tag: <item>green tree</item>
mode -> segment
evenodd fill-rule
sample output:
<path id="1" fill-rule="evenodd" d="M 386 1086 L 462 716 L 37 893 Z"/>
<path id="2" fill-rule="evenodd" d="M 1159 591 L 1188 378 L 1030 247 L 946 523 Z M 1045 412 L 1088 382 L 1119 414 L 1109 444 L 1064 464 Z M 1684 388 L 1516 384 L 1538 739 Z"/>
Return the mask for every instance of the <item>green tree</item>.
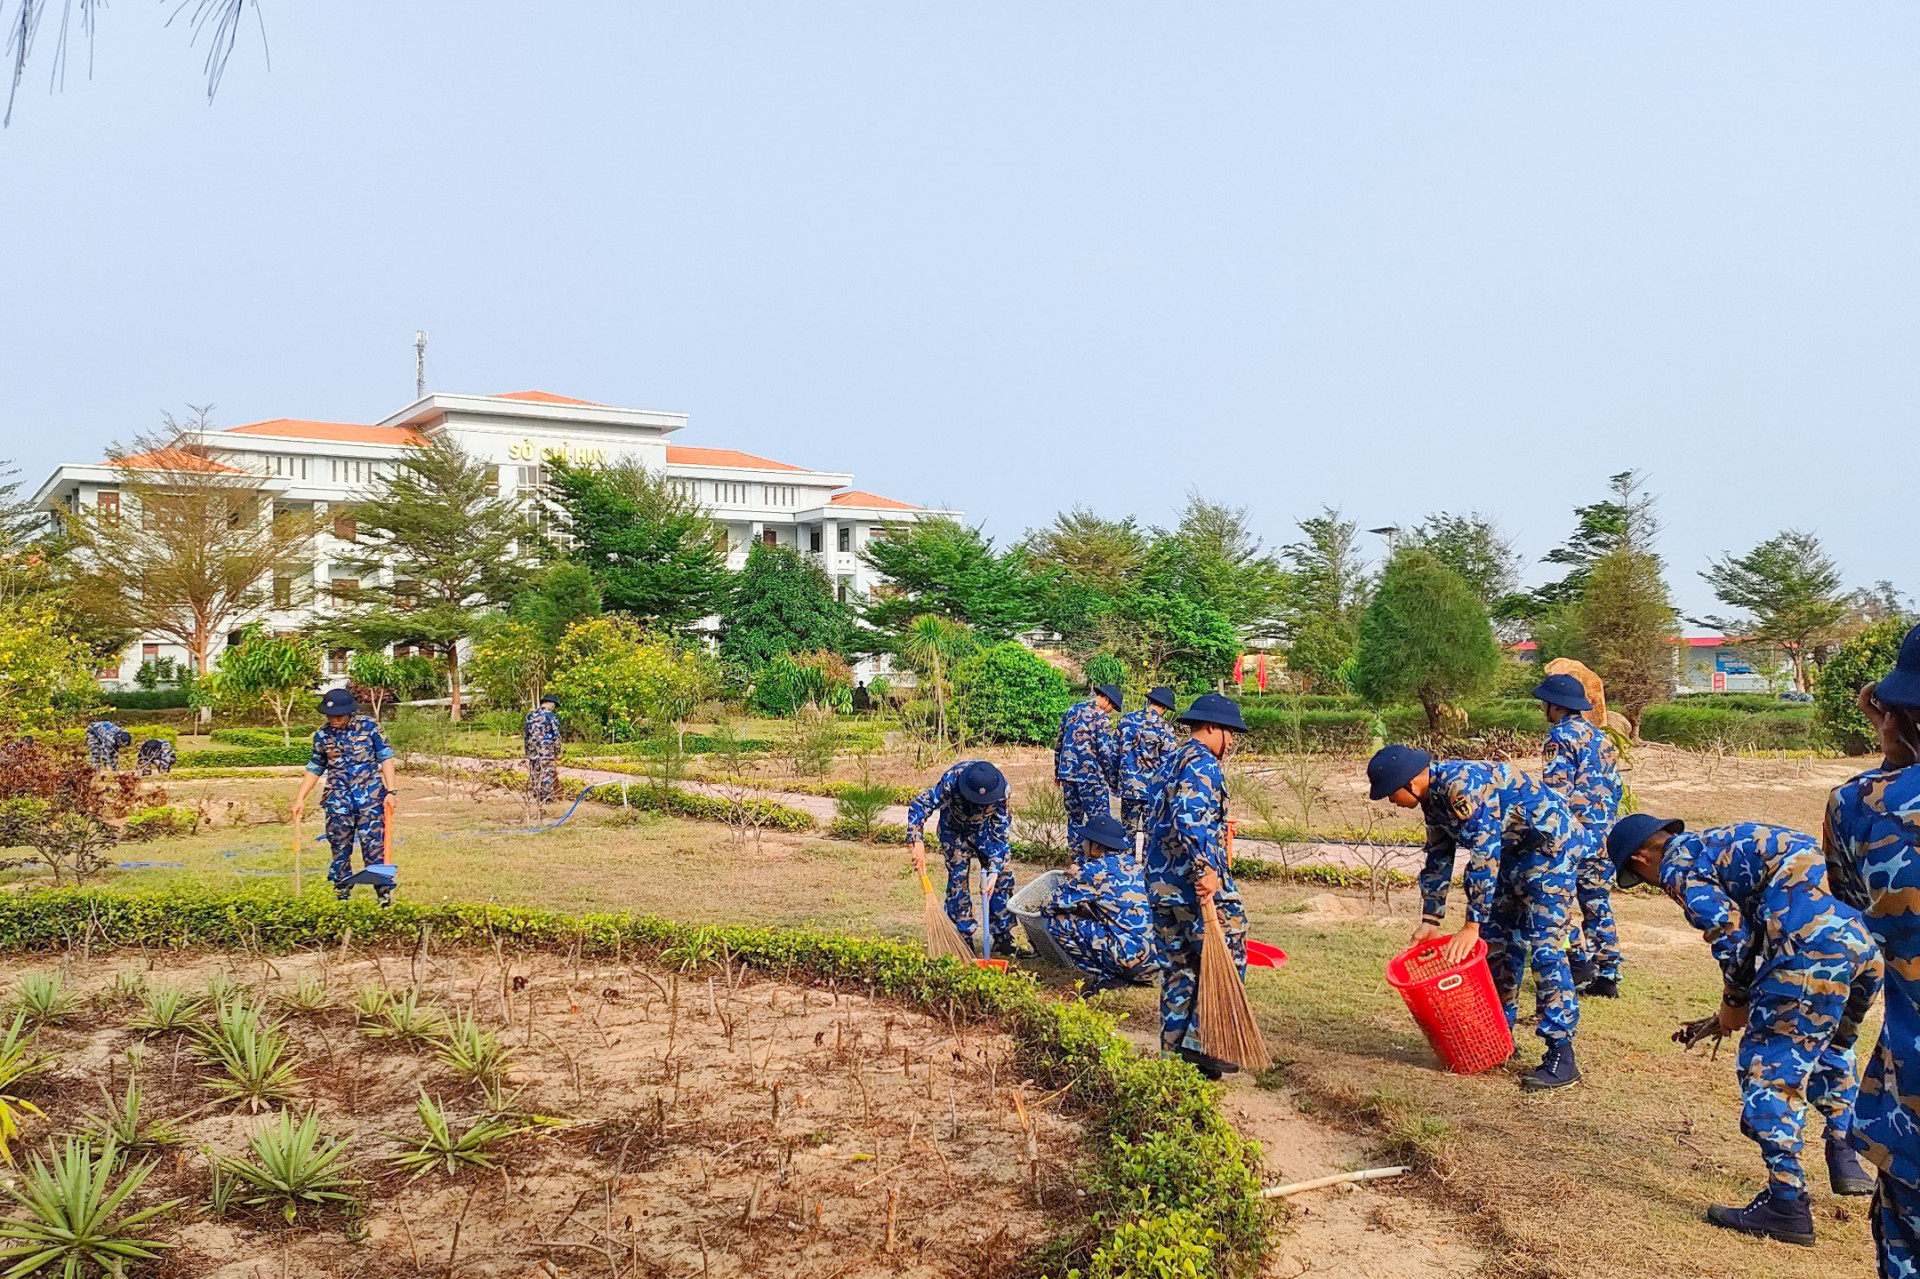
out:
<path id="1" fill-rule="evenodd" d="M 1460 575 L 1489 610 L 1517 590 L 1520 579 L 1521 557 L 1496 523 L 1476 512 L 1462 514 L 1439 512 L 1430 515 L 1409 534 L 1410 544 L 1429 550 L 1443 563 Z"/>
<path id="2" fill-rule="evenodd" d="M 1082 506 L 1058 514 L 1047 528 L 1029 531 L 1022 544 L 1030 563 L 1041 572 L 1054 574 L 1064 583 L 1110 597 L 1119 596 L 1131 587 L 1147 563 L 1151 543 L 1132 516 L 1117 521 L 1104 519 Z"/>
<path id="3" fill-rule="evenodd" d="M 355 551 L 340 560 L 361 573 L 360 597 L 365 606 L 329 629 L 346 631 L 357 638 L 356 647 L 385 647 L 395 642 L 430 645 L 442 657 L 450 700 L 450 718 L 458 722 L 463 712 L 459 644 L 473 635 L 481 618 L 519 593 L 533 573 L 524 551 L 534 529 L 519 504 L 498 494 L 496 466 L 471 456 L 450 440 L 439 439 L 411 452 L 394 474 L 358 501 Z"/>
<path id="4" fill-rule="evenodd" d="M 963 624 L 935 614 L 922 614 L 908 622 L 899 640 L 900 652 L 916 673 L 919 698 L 934 702 L 934 729 L 938 742 L 947 742 L 950 730 L 951 672 L 956 663 L 979 648 L 979 638 Z"/>
<path id="5" fill-rule="evenodd" d="M 636 459 L 626 458 L 605 467 L 582 467 L 551 459 L 548 464 L 549 482 L 569 545 L 565 555 L 594 574 L 606 609 L 631 616 L 645 625 L 677 630 L 720 611 L 728 585 L 726 532 L 699 502 L 665 475 L 648 469 Z"/>
<path id="6" fill-rule="evenodd" d="M 1241 646 L 1239 632 L 1225 612 L 1174 592 L 1146 588 L 1121 596 L 1093 634 L 1100 646 L 1126 664 L 1131 677 L 1127 682 L 1137 687 L 1166 682 L 1188 693 L 1203 691 L 1228 675 Z"/>
<path id="7" fill-rule="evenodd" d="M 1062 716 L 1074 699 L 1065 675 L 1019 643 L 1005 642 L 981 649 L 957 662 L 952 670 L 956 712 L 969 737 L 996 742 L 1043 744 L 1051 741 Z"/>
<path id="8" fill-rule="evenodd" d="M 1886 676 L 1893 667 L 1902 640 L 1912 624 L 1909 618 L 1898 616 L 1883 619 L 1843 644 L 1820 670 L 1815 690 L 1816 718 L 1822 738 L 1829 746 L 1852 756 L 1877 751 L 1880 739 L 1857 706 L 1858 691 Z"/>
<path id="9" fill-rule="evenodd" d="M 320 649 L 310 638 L 298 635 L 275 635 L 268 632 L 262 623 L 254 622 L 244 629 L 239 643 L 229 646 L 220 657 L 217 670 L 208 682 L 208 692 L 216 705 L 237 710 L 263 704 L 270 708 L 283 731 L 283 742 L 290 744 L 290 719 L 296 708 L 311 698 L 323 677 Z"/>
<path id="10" fill-rule="evenodd" d="M 1274 557 L 1264 551 L 1261 539 L 1250 530 L 1246 509 L 1209 501 L 1196 492 L 1190 492 L 1179 522 L 1173 530 L 1156 529 L 1147 572 L 1162 594 L 1176 594 L 1225 616 L 1241 637 L 1271 631 L 1282 625 L 1289 577 Z"/>
<path id="11" fill-rule="evenodd" d="M 1744 640 L 1778 644 L 1792 660 L 1796 688 L 1810 692 L 1812 647 L 1847 615 L 1848 604 L 1841 590 L 1841 574 L 1815 535 L 1790 528 L 1739 556 L 1722 555 L 1700 574 L 1723 604 L 1746 611 L 1748 617 L 1701 619 L 1703 623 Z"/>
<path id="12" fill-rule="evenodd" d="M 1373 598 L 1359 624 L 1353 673 L 1355 691 L 1376 705 L 1415 700 L 1424 708 L 1430 729 L 1440 729 L 1455 705 L 1485 689 L 1497 673 L 1500 657 L 1487 612 L 1467 582 L 1426 549 L 1403 546 L 1389 560 Z"/>
<path id="13" fill-rule="evenodd" d="M 867 622 L 899 639 L 920 616 L 929 614 L 964 624 L 989 640 L 1009 639 L 1033 627 L 1040 618 L 1040 590 L 1021 550 L 1000 554 L 977 527 L 969 528 L 949 519 L 932 518 L 889 528 L 884 536 L 875 536 L 861 552 L 864 561 L 888 579 L 887 586 L 874 592 L 863 609 Z"/>
<path id="14" fill-rule="evenodd" d="M 509 610 L 515 618 L 530 625 L 545 643 L 552 646 L 576 622 L 602 614 L 603 606 L 601 592 L 591 572 L 583 565 L 568 560 L 548 565 L 534 583 L 514 597 Z"/>
<path id="15" fill-rule="evenodd" d="M 613 740 L 637 740 L 686 716 L 714 685 L 717 675 L 712 658 L 693 644 L 668 634 L 644 632 L 630 617 L 607 615 L 579 622 L 566 633 L 555 651 L 547 688 L 559 698 L 561 718 L 572 729 L 598 732 Z"/>
<path id="16" fill-rule="evenodd" d="M 1355 547 L 1356 524 L 1331 508 L 1323 508 L 1320 515 L 1297 522 L 1303 538 L 1282 548 L 1282 556 L 1292 577 L 1285 631 L 1288 638 L 1287 661 L 1289 671 L 1307 693 L 1340 687 L 1339 671 L 1353 651 L 1360 616 L 1367 602 L 1367 586 L 1364 566 Z"/>
<path id="17" fill-rule="evenodd" d="M 781 653 L 758 669 L 749 699 L 749 708 L 756 714 L 780 717 L 791 715 L 810 703 L 837 712 L 849 712 L 852 707 L 853 674 L 847 663 L 831 651 Z"/>
<path id="18" fill-rule="evenodd" d="M 99 687 L 93 676 L 93 660 L 86 646 L 72 636 L 45 598 L 0 598 L 0 735 L 50 731 L 77 723 L 99 702 Z"/>
<path id="19" fill-rule="evenodd" d="M 479 624 L 466 665 L 466 675 L 482 690 L 491 706 L 502 709 L 529 709 L 537 702 L 548 676 L 555 646 L 539 625 L 516 616 L 492 615 Z"/>
<path id="20" fill-rule="evenodd" d="M 385 651 L 378 649 L 362 649 L 354 652 L 349 660 L 347 670 L 348 682 L 368 704 L 372 715 L 376 720 L 380 719 L 386 705 L 396 697 L 396 679 L 393 660 Z"/>
<path id="21" fill-rule="evenodd" d="M 721 627 L 719 646 L 722 657 L 739 663 L 752 675 L 772 659 L 787 653 L 823 651 L 845 655 L 854 649 L 854 610 L 839 600 L 825 571 L 790 547 L 757 543 L 750 547 L 745 564 L 729 585 Z"/>
<path id="22" fill-rule="evenodd" d="M 1588 571 L 1580 597 L 1569 610 L 1580 639 L 1582 657 L 1604 681 L 1609 709 L 1619 711 L 1637 727 L 1643 710 L 1649 705 L 1670 700 L 1674 691 L 1678 615 L 1672 606 L 1658 556 L 1623 545 L 1599 558 Z"/>
<path id="23" fill-rule="evenodd" d="M 1629 470 L 1608 478 L 1615 498 L 1575 508 L 1576 528 L 1567 541 L 1544 556 L 1541 562 L 1558 565 L 1567 570 L 1561 577 L 1529 592 L 1509 594 L 1495 606 L 1496 616 L 1505 621 L 1528 622 L 1572 604 L 1580 597 L 1592 564 L 1624 543 L 1634 514 L 1629 504 L 1642 500 L 1637 496 L 1644 480 L 1637 471 Z"/>

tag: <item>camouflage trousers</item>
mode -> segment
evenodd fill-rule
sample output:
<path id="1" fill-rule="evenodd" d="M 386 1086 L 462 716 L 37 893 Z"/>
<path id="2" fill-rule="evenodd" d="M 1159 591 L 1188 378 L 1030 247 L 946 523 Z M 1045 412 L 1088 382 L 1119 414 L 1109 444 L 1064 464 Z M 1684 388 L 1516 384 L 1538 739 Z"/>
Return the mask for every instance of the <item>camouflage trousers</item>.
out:
<path id="1" fill-rule="evenodd" d="M 556 760 L 551 758 L 535 758 L 529 757 L 527 761 L 529 774 L 530 791 L 534 798 L 544 803 L 553 800 L 558 793 L 558 780 Z"/>
<path id="2" fill-rule="evenodd" d="M 1879 1174 L 1872 1206 L 1872 1231 L 1878 1256 L 1878 1273 L 1881 1279 L 1920 1279 L 1920 1190 L 1883 1172 Z"/>
<path id="3" fill-rule="evenodd" d="M 1604 850 L 1608 826 L 1590 827 L 1589 832 L 1598 847 L 1580 860 L 1575 875 L 1575 901 L 1584 923 L 1569 927 L 1568 955 L 1574 967 L 1593 964 L 1596 976 L 1619 980 L 1622 958 L 1610 893 L 1615 873 Z"/>
<path id="4" fill-rule="evenodd" d="M 1580 1011 L 1565 947 L 1567 922 L 1575 903 L 1574 873 L 1543 850 L 1508 848 L 1503 854 L 1503 865 L 1490 916 L 1479 932 L 1488 949 L 1487 962 L 1511 1028 L 1517 1023 L 1520 988 L 1530 968 L 1535 979 L 1538 1036 L 1549 1044 L 1570 1040 L 1577 1029 Z"/>
<path id="5" fill-rule="evenodd" d="M 1108 922 L 1075 915 L 1047 915 L 1044 921 L 1048 934 L 1079 970 L 1099 982 L 1145 983 L 1153 978 L 1157 967 L 1154 939 L 1150 934 L 1128 932 Z"/>
<path id="6" fill-rule="evenodd" d="M 1880 993 L 1884 968 L 1870 937 L 1857 919 L 1810 938 L 1794 938 L 1795 949 L 1769 959 L 1759 970 L 1751 994 L 1748 1025 L 1739 1044 L 1737 1067 L 1742 1088 L 1742 1131 L 1759 1145 L 1773 1187 L 1804 1194 L 1805 1178 L 1800 1156 L 1809 1103 L 1825 1117 L 1827 1131 L 1843 1139 L 1849 1134 L 1858 1080 L 1852 1052 L 1862 1023 Z"/>
<path id="7" fill-rule="evenodd" d="M 940 831 L 940 846 L 947 870 L 947 886 L 943 907 L 957 929 L 975 951 L 979 950 L 970 869 L 975 862 L 980 865 L 983 879 L 994 864 L 969 835 L 950 832 L 944 825 Z M 1010 951 L 1015 938 L 1016 921 L 1009 904 L 1016 885 L 1014 874 L 1002 858 L 987 906 L 995 953 L 1005 956 Z"/>
<path id="8" fill-rule="evenodd" d="M 1162 1051 L 1170 1053 L 1185 1049 L 1195 1052 L 1203 1051 L 1196 1007 L 1205 926 L 1196 900 L 1188 884 L 1156 881 L 1148 886 L 1161 979 L 1160 1014 Z M 1223 890 L 1215 898 L 1218 917 L 1237 968 L 1244 977 L 1248 923 L 1239 893 Z"/>
<path id="9" fill-rule="evenodd" d="M 1059 784 L 1067 818 L 1066 840 L 1068 848 L 1077 862 L 1085 847 L 1085 826 L 1090 818 L 1100 815 L 1111 815 L 1111 792 L 1105 780 L 1084 780 L 1068 778 L 1060 780 Z"/>
<path id="10" fill-rule="evenodd" d="M 89 748 L 90 763 L 93 768 L 115 771 L 119 770 L 119 748 L 90 743 Z"/>
<path id="11" fill-rule="evenodd" d="M 329 876 L 339 898 L 344 901 L 351 895 L 351 887 L 344 882 L 353 874 L 352 857 L 354 845 L 358 843 L 363 867 L 386 864 L 383 795 L 325 808 L 325 833 L 332 853 Z M 376 895 L 384 903 L 391 898 L 392 888 L 376 889 Z"/>

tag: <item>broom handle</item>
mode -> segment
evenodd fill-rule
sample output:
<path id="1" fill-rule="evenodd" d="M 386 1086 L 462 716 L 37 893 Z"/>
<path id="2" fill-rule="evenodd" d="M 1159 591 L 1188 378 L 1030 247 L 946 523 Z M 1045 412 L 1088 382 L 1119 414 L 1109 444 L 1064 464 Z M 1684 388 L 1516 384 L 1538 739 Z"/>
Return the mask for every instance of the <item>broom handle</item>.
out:
<path id="1" fill-rule="evenodd" d="M 302 872 L 301 874 L 303 841 L 302 834 L 302 816 L 295 815 L 293 821 L 293 864 L 295 897 L 302 896 Z"/>

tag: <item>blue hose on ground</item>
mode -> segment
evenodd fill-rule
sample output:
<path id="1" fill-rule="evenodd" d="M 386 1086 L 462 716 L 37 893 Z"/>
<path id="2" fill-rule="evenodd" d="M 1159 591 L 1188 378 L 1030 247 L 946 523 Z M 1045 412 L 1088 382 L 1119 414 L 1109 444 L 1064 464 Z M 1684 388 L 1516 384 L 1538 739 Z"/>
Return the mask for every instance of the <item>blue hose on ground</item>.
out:
<path id="1" fill-rule="evenodd" d="M 556 821 L 543 826 L 520 828 L 505 828 L 483 829 L 478 833 L 491 834 L 514 833 L 540 833 L 558 828 L 571 818 L 579 806 L 592 791 L 607 783 L 595 783 L 583 789 L 563 816 Z M 443 832 L 443 834 L 452 834 L 456 832 Z"/>

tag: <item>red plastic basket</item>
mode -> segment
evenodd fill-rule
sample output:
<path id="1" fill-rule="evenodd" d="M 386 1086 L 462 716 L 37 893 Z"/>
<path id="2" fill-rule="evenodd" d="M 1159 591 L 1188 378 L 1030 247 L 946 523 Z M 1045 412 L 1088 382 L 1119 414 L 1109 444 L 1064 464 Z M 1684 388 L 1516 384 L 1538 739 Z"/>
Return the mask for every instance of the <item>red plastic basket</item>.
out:
<path id="1" fill-rule="evenodd" d="M 1478 942 L 1468 960 L 1450 967 L 1441 955 L 1448 938 L 1443 937 L 1416 943 L 1387 963 L 1386 981 L 1398 991 L 1435 1052 L 1450 1071 L 1461 1074 L 1480 1073 L 1507 1061 L 1513 1051 L 1513 1039 L 1486 960 L 1486 943 Z"/>

